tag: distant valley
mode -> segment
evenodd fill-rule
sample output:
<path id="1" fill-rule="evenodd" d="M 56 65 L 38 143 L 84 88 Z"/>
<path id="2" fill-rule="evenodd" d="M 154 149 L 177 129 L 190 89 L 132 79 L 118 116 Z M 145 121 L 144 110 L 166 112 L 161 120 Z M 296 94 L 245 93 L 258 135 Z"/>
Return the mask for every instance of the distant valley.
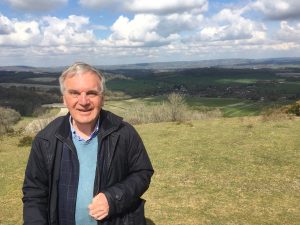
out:
<path id="1" fill-rule="evenodd" d="M 274 59 L 227 59 L 184 62 L 149 63 L 125 65 L 97 66 L 105 75 L 107 82 L 107 101 L 135 98 L 152 98 L 155 102 L 164 100 L 166 95 L 173 92 L 183 95 L 191 108 L 198 110 L 209 107 L 220 107 L 226 115 L 256 115 L 266 108 L 276 105 L 286 105 L 300 99 L 300 58 L 278 58 Z M 48 68 L 41 68 L 22 66 L 9 67 L 0 67 L 0 106 L 14 108 L 23 115 L 30 115 L 42 105 L 61 102 L 58 79 L 64 67 Z M 226 101 L 231 107 L 235 106 L 241 113 L 232 113 L 226 114 Z"/>

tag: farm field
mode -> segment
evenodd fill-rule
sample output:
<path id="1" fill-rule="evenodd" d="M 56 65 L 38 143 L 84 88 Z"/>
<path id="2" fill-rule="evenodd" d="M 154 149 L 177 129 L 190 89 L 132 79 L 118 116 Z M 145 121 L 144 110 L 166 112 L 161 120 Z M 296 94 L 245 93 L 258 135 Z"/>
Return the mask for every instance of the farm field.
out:
<path id="1" fill-rule="evenodd" d="M 209 111 L 217 108 L 220 109 L 224 117 L 233 117 L 250 116 L 254 116 L 259 115 L 269 108 L 276 107 L 280 107 L 281 105 L 285 105 L 289 103 L 289 101 L 266 102 L 260 101 L 246 100 L 234 98 L 214 98 L 198 97 L 184 96 L 185 102 L 189 107 L 190 109 L 200 111 Z M 129 107 L 134 107 L 141 104 L 150 105 L 162 104 L 163 102 L 167 102 L 167 96 L 156 96 L 154 97 L 140 98 L 136 98 L 121 100 L 116 100 L 106 101 L 104 108 L 109 110 L 114 111 L 119 115 L 125 116 L 128 111 Z"/>
<path id="2" fill-rule="evenodd" d="M 147 200 L 146 207 L 146 215 L 149 225 L 173 225 L 264 224 L 299 224 L 300 218 L 300 209 L 299 204 L 300 194 L 300 141 L 299 137 L 300 129 L 300 119 L 290 119 L 264 120 L 257 115 L 252 117 L 220 118 L 179 123 L 164 123 L 135 125 L 143 139 L 155 169 L 155 173 L 149 190 L 143 197 Z M 30 147 L 17 147 L 20 137 L 19 135 L 1 136 L 0 155 L 0 225 L 22 225 L 22 216 L 21 189 L 25 165 Z"/>

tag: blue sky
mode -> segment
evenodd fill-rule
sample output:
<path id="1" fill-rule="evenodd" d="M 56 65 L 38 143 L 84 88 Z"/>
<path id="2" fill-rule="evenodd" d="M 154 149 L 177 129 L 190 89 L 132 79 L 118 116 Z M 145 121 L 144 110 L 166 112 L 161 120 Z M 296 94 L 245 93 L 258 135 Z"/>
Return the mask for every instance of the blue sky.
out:
<path id="1" fill-rule="evenodd" d="M 1 0 L 0 5 L 0 66 L 11 65 L 46 66 L 65 66 L 77 61 L 82 61 L 96 65 L 123 64 L 149 62 L 182 61 L 232 58 L 300 57 L 300 0 L 222 0 L 218 1 L 206 0 L 66 0 Z"/>

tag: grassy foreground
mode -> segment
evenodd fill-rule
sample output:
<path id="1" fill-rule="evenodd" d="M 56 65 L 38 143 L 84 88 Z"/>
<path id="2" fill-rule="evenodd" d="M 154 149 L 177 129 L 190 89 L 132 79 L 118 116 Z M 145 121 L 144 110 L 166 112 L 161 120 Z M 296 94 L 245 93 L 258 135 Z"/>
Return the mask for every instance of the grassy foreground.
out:
<path id="1" fill-rule="evenodd" d="M 147 201 L 146 208 L 146 216 L 150 225 L 190 225 L 213 224 L 299 224 L 300 218 L 300 137 L 300 120 L 263 121 L 258 117 L 243 117 L 239 118 L 224 118 L 178 124 L 172 123 L 149 124 L 136 126 L 142 137 L 147 148 L 155 169 L 155 173 L 150 188 L 144 197 Z M 0 153 L 0 225 L 20 225 L 22 221 L 21 187 L 23 179 L 24 169 L 29 151 L 29 147 L 17 147 L 18 137 L 5 137 L 1 138 Z"/>

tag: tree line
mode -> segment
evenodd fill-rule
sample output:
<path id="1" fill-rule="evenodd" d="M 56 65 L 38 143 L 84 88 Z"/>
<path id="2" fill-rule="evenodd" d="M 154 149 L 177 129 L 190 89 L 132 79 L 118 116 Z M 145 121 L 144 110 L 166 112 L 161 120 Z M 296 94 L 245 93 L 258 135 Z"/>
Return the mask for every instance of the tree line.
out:
<path id="1" fill-rule="evenodd" d="M 29 87 L 19 87 L 13 86 L 8 88 L 0 87 L 0 106 L 13 109 L 20 113 L 21 116 L 33 116 L 36 110 L 37 110 L 44 104 L 49 104 L 53 103 L 60 102 L 61 96 L 60 98 L 59 90 L 55 90 L 43 91 L 37 90 L 33 87 L 27 88 Z"/>

